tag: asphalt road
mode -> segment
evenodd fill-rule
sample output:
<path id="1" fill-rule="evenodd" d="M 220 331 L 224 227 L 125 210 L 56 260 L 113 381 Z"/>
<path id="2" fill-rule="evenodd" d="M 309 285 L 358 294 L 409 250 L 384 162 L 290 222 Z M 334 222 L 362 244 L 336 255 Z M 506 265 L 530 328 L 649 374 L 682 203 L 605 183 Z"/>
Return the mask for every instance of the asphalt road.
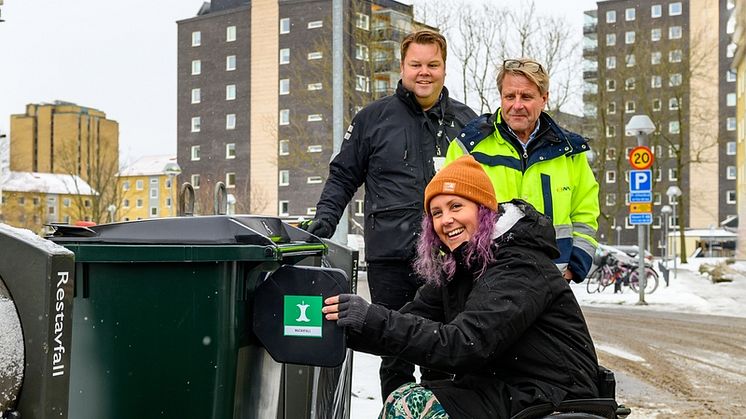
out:
<path id="1" fill-rule="evenodd" d="M 613 370 L 617 376 L 617 398 L 634 412 L 629 418 L 718 417 L 746 417 L 746 319 L 741 318 L 649 311 L 642 308 L 599 308 L 583 307 L 584 312 L 597 348 L 600 363 Z"/>

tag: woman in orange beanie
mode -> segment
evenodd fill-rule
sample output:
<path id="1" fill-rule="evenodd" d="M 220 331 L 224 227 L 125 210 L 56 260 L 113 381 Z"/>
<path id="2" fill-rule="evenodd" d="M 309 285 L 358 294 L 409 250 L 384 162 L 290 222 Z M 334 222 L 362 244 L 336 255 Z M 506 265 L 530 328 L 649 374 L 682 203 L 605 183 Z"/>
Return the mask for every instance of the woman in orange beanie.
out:
<path id="1" fill-rule="evenodd" d="M 418 291 L 414 300 L 397 312 L 369 303 L 357 295 L 344 294 L 326 299 L 323 311 L 327 320 L 335 320 L 347 330 L 348 344 L 353 349 L 375 354 L 392 356 L 419 365 L 442 373 L 441 379 L 428 379 L 418 384 L 412 375 L 392 377 L 400 386 L 387 397 L 380 418 L 508 418 L 530 406 L 547 403 L 558 404 L 563 400 L 598 397 L 597 380 L 599 369 L 593 344 L 579 306 L 572 292 L 552 261 L 558 254 L 552 222 L 526 203 L 518 200 L 498 205 L 490 180 L 473 157 L 465 155 L 436 174 L 425 190 L 425 212 L 418 247 L 419 254 L 414 269 L 428 281 Z"/>

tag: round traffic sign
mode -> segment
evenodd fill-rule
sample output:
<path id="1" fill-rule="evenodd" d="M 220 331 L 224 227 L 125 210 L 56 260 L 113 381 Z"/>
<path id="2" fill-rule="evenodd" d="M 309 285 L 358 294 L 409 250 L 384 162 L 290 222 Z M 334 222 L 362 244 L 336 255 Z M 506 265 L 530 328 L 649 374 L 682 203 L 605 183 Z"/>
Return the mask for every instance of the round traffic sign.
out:
<path id="1" fill-rule="evenodd" d="M 654 157 L 649 147 L 645 146 L 639 146 L 632 149 L 632 150 L 629 156 L 629 161 L 631 165 L 634 169 L 640 170 L 644 170 L 649 168 L 653 163 Z"/>

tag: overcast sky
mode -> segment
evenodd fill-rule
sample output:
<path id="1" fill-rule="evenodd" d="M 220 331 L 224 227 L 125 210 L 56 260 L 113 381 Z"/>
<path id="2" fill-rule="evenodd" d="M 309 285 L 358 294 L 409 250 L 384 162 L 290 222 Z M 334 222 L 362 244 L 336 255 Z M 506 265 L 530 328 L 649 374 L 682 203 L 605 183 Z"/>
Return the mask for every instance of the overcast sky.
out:
<path id="1" fill-rule="evenodd" d="M 120 149 L 122 161 L 131 161 L 143 155 L 176 153 L 176 21 L 195 16 L 202 2 L 198 0 L 136 0 L 124 1 L 102 0 L 5 0 L 5 5 L 0 7 L 5 22 L 0 23 L 0 130 L 7 133 L 11 114 L 24 113 L 26 104 L 62 100 L 101 110 L 120 124 Z M 565 16 L 580 34 L 582 29 L 583 11 L 595 8 L 595 1 L 587 0 L 564 2 L 553 0 L 536 0 L 537 10 Z M 505 0 L 484 0 L 508 4 Z"/>

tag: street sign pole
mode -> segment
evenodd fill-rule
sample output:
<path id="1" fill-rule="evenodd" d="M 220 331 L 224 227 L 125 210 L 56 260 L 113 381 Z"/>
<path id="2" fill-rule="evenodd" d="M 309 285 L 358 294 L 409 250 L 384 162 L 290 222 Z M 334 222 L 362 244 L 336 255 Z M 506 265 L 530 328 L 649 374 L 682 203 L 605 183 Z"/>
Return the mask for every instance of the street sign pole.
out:
<path id="1" fill-rule="evenodd" d="M 645 241 L 647 228 L 652 222 L 652 172 L 649 168 L 653 162 L 653 155 L 649 148 L 641 145 L 633 149 L 629 157 L 630 164 L 634 170 L 630 171 L 630 199 L 629 214 L 630 224 L 638 224 L 638 276 L 639 296 L 638 305 L 647 305 L 645 298 L 645 289 L 647 280 L 645 266 Z"/>

